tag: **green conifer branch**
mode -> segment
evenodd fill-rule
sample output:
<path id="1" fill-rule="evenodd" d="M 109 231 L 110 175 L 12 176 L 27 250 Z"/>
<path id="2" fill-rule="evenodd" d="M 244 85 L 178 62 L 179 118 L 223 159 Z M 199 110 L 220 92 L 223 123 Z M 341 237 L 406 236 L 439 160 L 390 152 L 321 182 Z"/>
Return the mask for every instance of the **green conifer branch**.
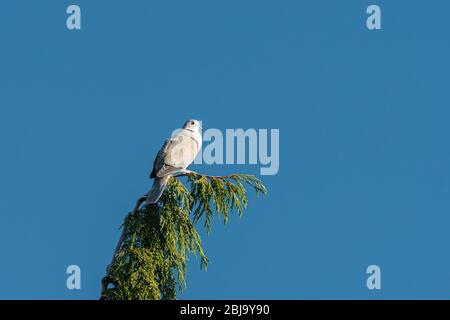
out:
<path id="1" fill-rule="evenodd" d="M 141 300 L 176 299 L 177 291 L 182 292 L 186 285 L 186 276 L 188 257 L 190 253 L 200 258 L 200 267 L 206 270 L 209 261 L 202 248 L 200 236 L 195 227 L 195 223 L 204 218 L 204 228 L 208 234 L 211 230 L 214 211 L 227 224 L 230 212 L 237 211 L 240 217 L 248 203 L 245 185 L 249 186 L 255 190 L 257 194 L 266 194 L 267 190 L 260 180 L 251 175 L 243 174 L 234 174 L 226 176 L 212 176 L 202 175 L 192 171 L 184 171 L 179 176 L 187 176 L 188 188 L 176 178 L 172 177 L 158 204 L 146 204 L 146 195 L 139 198 L 133 211 L 126 216 L 122 229 L 122 234 L 117 245 L 113 258 L 102 281 L 102 294 L 101 299 L 124 299 Z"/>

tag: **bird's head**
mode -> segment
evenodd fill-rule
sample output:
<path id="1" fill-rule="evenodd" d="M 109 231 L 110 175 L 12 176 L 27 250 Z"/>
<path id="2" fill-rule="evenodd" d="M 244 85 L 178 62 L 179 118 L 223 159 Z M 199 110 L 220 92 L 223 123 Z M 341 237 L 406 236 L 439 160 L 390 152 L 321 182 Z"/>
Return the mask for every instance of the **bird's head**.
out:
<path id="1" fill-rule="evenodd" d="M 183 126 L 183 129 L 189 130 L 194 132 L 198 132 L 201 133 L 202 131 L 202 129 L 200 121 L 192 119 L 187 120 Z"/>

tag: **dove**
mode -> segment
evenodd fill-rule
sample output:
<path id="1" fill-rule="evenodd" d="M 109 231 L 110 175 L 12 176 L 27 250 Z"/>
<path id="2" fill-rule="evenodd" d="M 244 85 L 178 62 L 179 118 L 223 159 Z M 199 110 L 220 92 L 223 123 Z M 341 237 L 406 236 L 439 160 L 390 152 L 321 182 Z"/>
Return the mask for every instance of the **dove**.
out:
<path id="1" fill-rule="evenodd" d="M 202 129 L 199 121 L 191 119 L 191 120 L 186 121 L 182 128 L 175 133 L 172 137 L 166 140 L 162 147 L 158 152 L 154 162 L 153 169 L 149 177 L 154 179 L 152 188 L 150 190 L 147 195 L 147 203 L 152 204 L 156 203 L 163 193 L 171 176 L 175 176 L 186 172 L 186 168 L 193 162 L 202 145 Z"/>

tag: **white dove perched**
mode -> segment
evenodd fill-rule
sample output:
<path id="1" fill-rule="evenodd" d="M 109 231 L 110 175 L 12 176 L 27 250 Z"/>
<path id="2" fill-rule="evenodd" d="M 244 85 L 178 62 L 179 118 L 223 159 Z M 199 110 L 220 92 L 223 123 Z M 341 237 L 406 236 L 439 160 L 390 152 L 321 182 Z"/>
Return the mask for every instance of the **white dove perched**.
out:
<path id="1" fill-rule="evenodd" d="M 177 131 L 171 138 L 167 139 L 162 147 L 156 156 L 150 178 L 154 178 L 153 186 L 147 195 L 147 203 L 153 204 L 158 201 L 165 189 L 170 177 L 183 173 L 186 169 L 194 160 L 202 145 L 202 129 L 198 120 L 187 120 L 182 129 Z"/>

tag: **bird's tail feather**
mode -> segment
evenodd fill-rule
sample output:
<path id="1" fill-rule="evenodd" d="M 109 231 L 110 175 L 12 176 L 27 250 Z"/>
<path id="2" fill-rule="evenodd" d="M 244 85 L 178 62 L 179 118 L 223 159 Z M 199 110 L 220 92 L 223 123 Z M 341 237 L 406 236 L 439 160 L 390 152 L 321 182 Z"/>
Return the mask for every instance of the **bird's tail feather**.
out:
<path id="1" fill-rule="evenodd" d="M 163 177 L 154 179 L 153 185 L 150 191 L 148 192 L 147 197 L 147 203 L 152 204 L 156 203 L 159 199 L 163 193 L 165 189 L 170 178 L 170 176 L 165 176 Z"/>

